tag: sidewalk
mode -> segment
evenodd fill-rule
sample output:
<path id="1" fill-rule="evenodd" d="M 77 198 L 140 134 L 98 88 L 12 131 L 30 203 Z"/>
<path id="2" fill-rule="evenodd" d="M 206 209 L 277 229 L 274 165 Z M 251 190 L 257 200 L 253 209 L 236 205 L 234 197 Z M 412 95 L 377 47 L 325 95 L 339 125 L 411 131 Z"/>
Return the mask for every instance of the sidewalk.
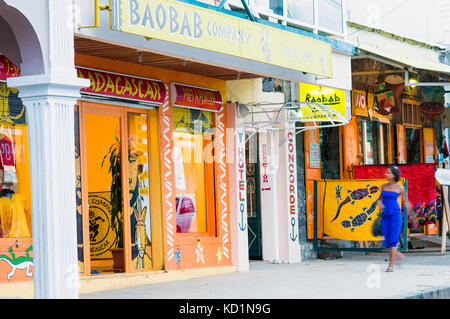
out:
<path id="1" fill-rule="evenodd" d="M 438 252 L 424 252 L 405 253 L 405 260 L 400 268 L 391 273 L 385 273 L 387 254 L 376 253 L 364 256 L 351 256 L 338 259 L 325 260 L 319 259 L 307 260 L 297 264 L 276 264 L 260 261 L 251 261 L 249 272 L 237 272 L 200 278 L 119 289 L 80 295 L 80 299 L 210 299 L 370 299 L 393 298 L 397 299 L 410 298 L 450 298 L 450 253 L 443 255 Z"/>

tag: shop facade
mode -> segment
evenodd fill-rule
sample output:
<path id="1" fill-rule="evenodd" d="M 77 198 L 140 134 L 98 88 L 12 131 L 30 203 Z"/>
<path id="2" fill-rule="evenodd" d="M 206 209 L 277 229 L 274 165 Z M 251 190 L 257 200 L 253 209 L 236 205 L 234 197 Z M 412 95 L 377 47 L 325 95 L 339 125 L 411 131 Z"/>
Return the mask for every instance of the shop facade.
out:
<path id="1" fill-rule="evenodd" d="M 315 177 L 313 170 L 319 149 L 319 132 L 326 130 L 313 127 L 306 129 L 312 123 L 305 122 L 274 121 L 273 126 L 274 130 L 254 129 L 259 121 L 268 121 L 275 114 L 286 116 L 282 107 L 297 105 L 301 102 L 319 103 L 332 108 L 348 120 L 351 115 L 351 57 L 354 52 L 354 47 L 350 45 L 346 46 L 338 41 L 332 45 L 332 60 L 333 76 L 325 79 L 309 74 L 303 75 L 294 80 L 287 80 L 270 78 L 227 81 L 227 98 L 238 105 L 238 121 L 246 130 L 245 148 L 241 146 L 245 151 L 248 226 L 248 259 L 253 260 L 263 260 L 271 262 L 295 263 L 314 255 L 313 247 L 308 243 L 307 230 L 310 219 L 306 216 L 313 215 L 313 181 Z M 341 130 L 337 124 L 329 130 Z"/>
<path id="2" fill-rule="evenodd" d="M 435 184 L 434 171 L 440 165 L 444 165 L 446 155 L 445 146 L 446 140 L 442 124 L 442 114 L 444 110 L 444 87 L 448 79 L 449 67 L 439 62 L 439 49 L 428 45 L 354 24 L 349 22 L 348 29 L 350 35 L 359 34 L 347 40 L 358 48 L 352 60 L 351 118 L 348 124 L 340 128 L 333 142 L 328 143 L 327 139 L 321 140 L 320 146 L 325 148 L 325 152 L 321 151 L 317 166 L 317 180 L 333 180 L 340 183 L 336 189 L 329 189 L 335 197 L 337 213 L 330 217 L 325 210 L 318 212 L 318 228 L 315 234 L 311 222 L 308 234 L 309 239 L 317 238 L 345 249 L 373 249 L 380 248 L 380 238 L 374 240 L 366 223 L 373 211 L 369 208 L 376 197 L 376 187 L 371 195 L 369 188 L 356 190 L 350 186 L 352 181 L 363 180 L 384 180 L 384 173 L 388 165 L 397 165 L 408 182 L 407 186 L 409 197 L 421 227 L 411 228 L 405 223 L 409 236 L 439 235 L 439 219 L 440 203 L 439 186 Z M 342 213 L 341 209 L 352 195 L 352 191 L 362 191 L 360 200 L 372 197 L 358 212 L 362 218 L 359 223 L 353 221 L 350 216 L 356 216 L 352 209 L 348 215 Z M 338 175 L 327 174 L 328 158 L 336 158 L 339 163 Z M 325 195 L 322 191 L 317 200 L 318 210 L 322 210 L 320 204 Z M 401 244 L 403 249 L 414 248 L 411 242 Z M 341 232 L 339 238 L 330 236 L 331 231 L 337 234 L 337 229 Z M 362 234 L 357 241 L 353 239 L 357 231 Z M 342 197 L 344 189 L 349 189 L 349 193 Z M 355 225 L 349 232 L 349 221 Z M 335 150 L 329 145 L 339 146 L 339 151 Z M 334 243 L 332 239 L 344 239 Z M 333 222 L 339 216 L 338 222 Z"/>
<path id="3" fill-rule="evenodd" d="M 135 0 L 100 4 L 94 8 L 83 1 L 75 2 L 75 31 L 66 21 L 67 8 L 71 8 L 72 1 L 53 1 L 51 6 L 38 2 L 28 7 L 10 0 L 0 6 L 2 19 L 19 43 L 3 50 L 12 68 L 21 74 L 5 74 L 4 112 L 7 116 L 2 123 L 3 147 L 11 151 L 3 163 L 4 170 L 17 179 L 2 205 L 2 214 L 16 215 L 15 228 L 3 223 L 1 285 L 33 282 L 35 298 L 77 298 L 79 291 L 79 279 L 119 272 L 125 273 L 230 266 L 240 270 L 248 269 L 248 250 L 247 205 L 242 204 L 247 178 L 242 172 L 245 153 L 237 105 L 227 95 L 227 81 L 234 79 L 258 79 L 262 75 L 298 81 L 306 76 L 332 77 L 331 46 L 342 45 L 337 42 L 268 23 L 255 26 L 244 14 L 224 14 L 212 6 L 174 1 L 149 4 Z M 284 219 L 279 229 L 281 246 L 272 248 L 292 263 L 300 260 L 295 172 L 295 140 L 292 128 L 284 128 L 282 139 L 287 141 L 280 165 L 284 181 L 271 190 L 285 205 L 276 209 Z M 276 40 L 302 49 L 299 60 L 292 48 L 280 47 Z M 122 247 L 122 264 L 114 262 L 113 251 Z M 268 42 L 251 41 L 262 28 Z M 238 45 L 239 49 L 230 53 L 223 41 Z M 51 19 L 45 20 L 32 14 L 36 12 L 47 13 Z M 223 29 L 228 23 L 233 29 Z"/>

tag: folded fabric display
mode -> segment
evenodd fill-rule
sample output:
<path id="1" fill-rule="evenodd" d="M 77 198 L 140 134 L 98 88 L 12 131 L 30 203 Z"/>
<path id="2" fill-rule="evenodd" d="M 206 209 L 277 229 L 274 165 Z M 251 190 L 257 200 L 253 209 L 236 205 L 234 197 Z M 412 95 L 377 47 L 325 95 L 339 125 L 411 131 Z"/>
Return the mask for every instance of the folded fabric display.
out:
<path id="1" fill-rule="evenodd" d="M 4 196 L 0 197 L 0 217 L 2 229 L 2 238 L 31 237 L 27 221 L 25 209 L 26 205 L 26 196 L 19 194 L 14 194 L 11 198 Z"/>

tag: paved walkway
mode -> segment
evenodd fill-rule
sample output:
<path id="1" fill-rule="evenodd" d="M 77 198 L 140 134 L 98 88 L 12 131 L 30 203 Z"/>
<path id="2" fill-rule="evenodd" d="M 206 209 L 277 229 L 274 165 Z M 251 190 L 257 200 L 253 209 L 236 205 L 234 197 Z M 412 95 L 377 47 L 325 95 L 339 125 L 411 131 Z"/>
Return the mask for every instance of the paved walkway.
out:
<path id="1" fill-rule="evenodd" d="M 259 261 L 250 263 L 250 272 L 238 272 L 193 279 L 112 290 L 81 295 L 79 299 L 132 299 L 279 299 L 368 299 L 391 298 L 399 299 L 411 297 L 429 297 L 428 293 L 444 289 L 439 297 L 450 298 L 450 294 L 446 290 L 450 285 L 450 253 L 443 255 L 438 252 L 419 252 L 408 252 L 402 266 L 391 273 L 386 273 L 386 254 L 377 253 L 363 256 L 350 256 L 338 259 L 324 260 L 320 259 L 308 260 L 298 264 L 275 264 Z"/>

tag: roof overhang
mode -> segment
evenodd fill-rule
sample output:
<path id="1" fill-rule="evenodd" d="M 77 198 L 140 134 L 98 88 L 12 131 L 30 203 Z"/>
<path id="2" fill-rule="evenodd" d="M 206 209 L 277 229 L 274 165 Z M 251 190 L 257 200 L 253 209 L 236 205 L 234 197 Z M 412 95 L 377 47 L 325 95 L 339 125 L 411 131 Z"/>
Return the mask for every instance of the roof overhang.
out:
<path id="1" fill-rule="evenodd" d="M 357 53 L 355 58 L 360 57 L 369 57 L 384 63 L 389 64 L 396 67 L 411 71 L 416 71 L 421 70 L 434 72 L 438 74 L 442 75 L 446 77 L 450 77 L 450 65 L 445 64 L 418 58 L 414 56 L 409 55 L 406 50 L 401 54 L 382 49 L 365 44 L 361 43 L 362 44 L 357 44 Z"/>

